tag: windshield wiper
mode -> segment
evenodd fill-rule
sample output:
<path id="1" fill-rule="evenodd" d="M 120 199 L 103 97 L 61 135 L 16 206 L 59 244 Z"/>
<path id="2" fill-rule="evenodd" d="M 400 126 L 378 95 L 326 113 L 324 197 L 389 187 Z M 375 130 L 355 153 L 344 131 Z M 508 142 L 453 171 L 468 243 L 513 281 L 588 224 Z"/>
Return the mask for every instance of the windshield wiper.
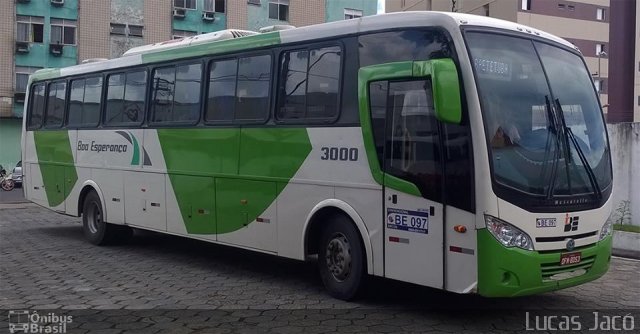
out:
<path id="1" fill-rule="evenodd" d="M 567 126 L 565 120 L 563 111 L 559 99 L 555 100 L 556 107 L 560 115 L 562 121 L 562 125 L 564 132 L 565 140 L 571 142 L 576 149 L 576 151 L 587 173 L 590 183 L 596 194 L 598 198 L 602 198 L 602 194 L 601 189 L 598 183 L 594 172 L 587 160 L 585 155 L 570 127 Z M 570 152 L 567 152 L 568 156 L 571 156 Z"/>
<path id="2" fill-rule="evenodd" d="M 553 192 L 557 175 L 557 158 L 559 150 L 559 143 L 557 139 L 557 129 L 556 120 L 553 113 L 550 101 L 548 95 L 545 95 L 545 106 L 547 117 L 549 121 L 547 138 L 545 146 L 544 162 L 548 161 L 550 150 L 551 145 L 550 141 L 555 137 L 555 147 L 552 165 L 551 166 L 551 176 L 549 189 L 547 191 L 547 199 L 551 199 L 553 195 Z M 543 166 L 541 173 L 541 179 L 543 179 L 546 172 L 547 165 L 546 162 Z M 550 136 L 549 133 L 552 133 L 554 137 Z"/>

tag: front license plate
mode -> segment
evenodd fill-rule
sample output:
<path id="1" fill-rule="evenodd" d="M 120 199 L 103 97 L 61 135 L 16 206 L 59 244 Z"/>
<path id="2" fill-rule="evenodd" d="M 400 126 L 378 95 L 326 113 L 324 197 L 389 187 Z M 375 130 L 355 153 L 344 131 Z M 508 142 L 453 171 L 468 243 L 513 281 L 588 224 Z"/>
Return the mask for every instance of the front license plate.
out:
<path id="1" fill-rule="evenodd" d="M 579 252 L 576 252 L 572 253 L 566 253 L 561 255 L 560 264 L 561 266 L 566 265 L 578 264 L 581 260 L 581 253 Z"/>

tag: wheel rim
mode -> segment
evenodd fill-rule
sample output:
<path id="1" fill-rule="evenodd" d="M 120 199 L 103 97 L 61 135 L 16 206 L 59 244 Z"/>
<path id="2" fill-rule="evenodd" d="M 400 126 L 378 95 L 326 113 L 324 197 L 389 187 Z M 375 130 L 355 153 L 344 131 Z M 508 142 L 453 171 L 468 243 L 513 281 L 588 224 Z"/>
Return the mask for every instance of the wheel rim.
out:
<path id="1" fill-rule="evenodd" d="M 100 210 L 98 207 L 97 203 L 93 202 L 92 202 L 90 206 L 89 211 L 87 216 L 88 222 L 88 227 L 91 233 L 94 234 L 98 232 L 98 226 L 102 224 L 102 219 Z"/>
<path id="2" fill-rule="evenodd" d="M 328 270 L 337 281 L 343 281 L 348 278 L 351 272 L 352 265 L 351 248 L 349 241 L 343 233 L 336 233 L 327 244 L 326 253 L 326 261 Z"/>

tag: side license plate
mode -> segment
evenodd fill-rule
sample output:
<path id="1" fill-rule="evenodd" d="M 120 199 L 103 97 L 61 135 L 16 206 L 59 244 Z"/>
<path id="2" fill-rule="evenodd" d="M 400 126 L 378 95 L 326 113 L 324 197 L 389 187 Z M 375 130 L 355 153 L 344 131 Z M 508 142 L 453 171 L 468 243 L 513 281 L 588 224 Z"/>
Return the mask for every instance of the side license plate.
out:
<path id="1" fill-rule="evenodd" d="M 561 266 L 566 265 L 578 264 L 581 260 L 581 254 L 580 252 L 577 252 L 573 253 L 566 253 L 561 255 L 560 264 Z"/>

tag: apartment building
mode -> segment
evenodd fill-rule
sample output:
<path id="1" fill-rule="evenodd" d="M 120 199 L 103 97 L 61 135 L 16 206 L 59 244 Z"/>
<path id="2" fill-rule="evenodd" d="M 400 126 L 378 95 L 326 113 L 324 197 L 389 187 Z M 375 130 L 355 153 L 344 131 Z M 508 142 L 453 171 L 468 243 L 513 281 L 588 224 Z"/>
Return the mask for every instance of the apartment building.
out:
<path id="1" fill-rule="evenodd" d="M 118 57 L 132 47 L 231 28 L 254 30 L 273 25 L 285 25 L 302 26 L 375 14 L 377 10 L 377 0 L 4 0 L 0 14 L 0 164 L 6 167 L 14 165 L 20 158 L 20 133 L 28 75 L 41 68 L 71 66 L 88 59 Z"/>
<path id="2" fill-rule="evenodd" d="M 578 47 L 581 51 L 594 80 L 595 85 L 598 90 L 605 114 L 608 110 L 609 98 L 609 64 L 610 8 L 610 0 L 575 0 L 571 1 L 557 0 L 411 0 L 386 0 L 386 11 L 390 12 L 419 10 L 452 11 L 493 17 L 519 23 L 546 31 L 564 38 Z"/>

